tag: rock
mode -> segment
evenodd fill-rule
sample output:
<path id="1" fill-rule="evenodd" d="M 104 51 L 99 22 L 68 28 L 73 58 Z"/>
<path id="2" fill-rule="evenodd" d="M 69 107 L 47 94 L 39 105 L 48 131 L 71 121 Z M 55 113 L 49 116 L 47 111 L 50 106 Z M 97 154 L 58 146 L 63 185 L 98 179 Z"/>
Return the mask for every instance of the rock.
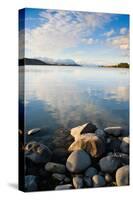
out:
<path id="1" fill-rule="evenodd" d="M 99 175 L 96 175 L 92 177 L 93 187 L 101 187 L 105 186 L 106 182 L 105 184 L 105 180 L 104 177 Z"/>
<path id="2" fill-rule="evenodd" d="M 105 141 L 106 137 L 106 133 L 102 130 L 101 129 L 97 129 L 95 132 L 95 134 L 99 137 L 104 141 Z"/>
<path id="3" fill-rule="evenodd" d="M 58 181 L 63 181 L 66 177 L 64 174 L 54 173 L 52 174 L 52 178 Z"/>
<path id="4" fill-rule="evenodd" d="M 74 178 L 73 176 L 73 184 L 74 188 L 79 189 L 79 188 L 83 188 L 83 178 L 79 176 L 75 176 Z"/>
<path id="5" fill-rule="evenodd" d="M 87 133 L 89 134 L 81 135 L 79 139 L 78 139 L 74 142 L 72 143 L 68 149 L 68 151 L 73 151 L 82 149 L 89 153 L 92 157 L 96 158 L 101 156 L 104 153 L 105 149 L 105 144 L 102 139 L 100 139 L 97 135 L 92 133 Z"/>
<path id="6" fill-rule="evenodd" d="M 129 137 L 123 137 L 122 142 L 120 146 L 120 148 L 122 153 L 129 153 Z"/>
<path id="7" fill-rule="evenodd" d="M 96 169 L 97 168 L 91 167 L 90 167 L 85 171 L 84 175 L 87 177 L 91 177 L 90 178 L 97 174 L 98 173 Z"/>
<path id="8" fill-rule="evenodd" d="M 39 128 L 35 128 L 30 130 L 29 130 L 27 134 L 30 135 L 36 134 L 36 133 L 40 132 L 41 129 Z"/>
<path id="9" fill-rule="evenodd" d="M 113 182 L 112 181 L 112 176 L 108 173 L 106 173 L 104 177 L 106 182 L 109 183 Z"/>
<path id="10" fill-rule="evenodd" d="M 101 158 L 99 162 L 100 167 L 102 172 L 105 172 L 112 173 L 117 170 L 120 165 L 120 160 L 113 156 L 109 155 L 108 156 Z"/>
<path id="11" fill-rule="evenodd" d="M 75 139 L 76 141 L 80 136 L 81 134 L 90 133 L 94 133 L 96 130 L 97 129 L 95 125 L 94 125 L 90 122 L 88 123 L 87 123 L 77 127 L 71 129 L 71 134 Z"/>
<path id="12" fill-rule="evenodd" d="M 46 171 L 54 173 L 65 173 L 66 171 L 65 165 L 57 163 L 49 162 L 47 164 L 46 162 L 45 169 Z"/>
<path id="13" fill-rule="evenodd" d="M 78 150 L 73 152 L 72 152 L 68 158 L 66 163 L 66 167 L 68 170 L 69 171 L 73 173 L 79 173 L 83 171 L 91 165 L 91 159 L 89 155 L 84 151 L 82 150 Z"/>
<path id="14" fill-rule="evenodd" d="M 41 164 L 45 163 L 44 164 L 50 161 L 51 159 L 52 153 L 48 147 L 38 142 L 36 142 L 32 141 L 34 142 L 29 142 L 25 147 L 25 157 L 29 158 L 31 160 L 35 163 L 37 164 Z"/>
<path id="15" fill-rule="evenodd" d="M 108 127 L 104 129 L 105 132 L 110 135 L 116 136 L 116 137 L 121 135 L 123 131 L 123 128 L 121 127 Z"/>
<path id="16" fill-rule="evenodd" d="M 89 177 L 84 177 L 84 182 L 87 187 L 92 187 L 92 179 Z"/>
<path id="17" fill-rule="evenodd" d="M 38 187 L 37 186 L 37 177 L 32 175 L 29 175 L 25 176 L 25 191 L 29 192 L 33 191 L 37 191 Z"/>
<path id="18" fill-rule="evenodd" d="M 116 175 L 116 180 L 117 186 L 120 186 L 129 185 L 129 165 L 126 165 L 122 167 L 117 170 Z"/>
<path id="19" fill-rule="evenodd" d="M 129 155 L 127 154 L 118 152 L 114 153 L 111 152 L 107 154 L 117 159 L 118 161 L 119 159 L 120 165 L 128 165 L 129 163 Z"/>
<path id="20" fill-rule="evenodd" d="M 110 137 L 110 142 L 107 146 L 107 151 L 115 152 L 119 152 L 120 150 L 121 141 L 118 139 L 115 138 L 117 137 L 111 139 Z"/>
<path id="21" fill-rule="evenodd" d="M 71 179 L 67 177 L 65 177 L 64 182 L 65 183 L 70 183 L 71 181 Z"/>
<path id="22" fill-rule="evenodd" d="M 105 173 L 101 171 L 100 172 L 99 170 L 98 175 L 103 176 L 105 175 Z"/>
<path id="23" fill-rule="evenodd" d="M 55 190 L 63 190 L 72 189 L 72 185 L 71 184 L 68 184 L 64 185 L 60 185 L 56 186 Z"/>

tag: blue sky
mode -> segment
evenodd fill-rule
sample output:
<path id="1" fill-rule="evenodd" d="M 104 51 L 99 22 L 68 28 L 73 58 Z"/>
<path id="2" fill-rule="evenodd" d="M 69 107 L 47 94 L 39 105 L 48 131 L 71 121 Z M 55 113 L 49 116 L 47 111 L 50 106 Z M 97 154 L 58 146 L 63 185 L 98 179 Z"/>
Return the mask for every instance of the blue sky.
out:
<path id="1" fill-rule="evenodd" d="M 25 57 L 37 58 L 41 58 L 46 57 L 57 59 L 74 59 L 77 63 L 92 64 L 115 64 L 121 62 L 129 62 L 129 15 L 123 14 L 92 13 L 88 12 L 71 11 L 67 11 L 40 9 L 27 9 L 21 13 L 20 18 L 20 24 L 19 28 L 21 37 L 25 32 Z M 23 25 L 24 19 L 25 15 L 25 28 Z"/>

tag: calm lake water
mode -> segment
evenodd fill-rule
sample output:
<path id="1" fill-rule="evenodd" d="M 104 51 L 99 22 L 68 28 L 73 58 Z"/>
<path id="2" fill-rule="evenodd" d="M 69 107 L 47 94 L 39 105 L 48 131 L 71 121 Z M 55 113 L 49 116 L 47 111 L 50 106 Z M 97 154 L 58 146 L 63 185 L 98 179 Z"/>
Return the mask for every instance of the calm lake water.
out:
<path id="1" fill-rule="evenodd" d="M 129 69 L 102 68 L 94 67 L 92 68 L 84 66 L 85 67 L 75 67 L 53 66 L 26 66 L 25 69 L 25 127 L 26 131 L 33 128 L 41 128 L 44 130 L 43 134 L 37 134 L 33 137 L 37 140 L 44 140 L 47 144 L 47 141 L 51 141 L 58 136 L 57 130 L 69 129 L 76 126 L 81 125 L 89 121 L 91 121 L 96 124 L 99 128 L 103 128 L 109 126 L 124 126 L 128 127 L 129 115 Z M 20 72 L 22 76 L 24 72 Z M 63 134 L 63 131 L 60 133 Z"/>

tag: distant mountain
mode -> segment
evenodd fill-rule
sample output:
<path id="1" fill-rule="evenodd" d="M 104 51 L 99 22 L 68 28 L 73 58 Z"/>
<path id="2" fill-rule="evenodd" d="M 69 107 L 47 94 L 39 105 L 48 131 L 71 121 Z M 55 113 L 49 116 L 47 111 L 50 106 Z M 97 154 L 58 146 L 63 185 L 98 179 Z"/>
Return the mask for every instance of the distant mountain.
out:
<path id="1" fill-rule="evenodd" d="M 20 66 L 25 65 L 54 65 L 63 66 L 61 65 L 66 66 L 81 66 L 74 61 L 75 60 L 69 59 L 55 59 L 54 61 L 54 59 L 43 57 L 45 58 L 33 58 L 35 59 L 31 58 L 27 58 L 19 59 L 19 64 Z"/>
<path id="2" fill-rule="evenodd" d="M 19 59 L 19 66 L 30 65 L 46 65 L 46 63 L 37 59 L 23 58 L 24 59 Z"/>

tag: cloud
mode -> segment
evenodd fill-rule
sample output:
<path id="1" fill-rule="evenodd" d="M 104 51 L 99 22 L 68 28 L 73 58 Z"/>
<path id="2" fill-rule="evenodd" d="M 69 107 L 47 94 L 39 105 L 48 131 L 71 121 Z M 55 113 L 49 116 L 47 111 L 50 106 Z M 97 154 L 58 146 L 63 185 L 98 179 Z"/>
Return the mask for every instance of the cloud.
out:
<path id="1" fill-rule="evenodd" d="M 107 39 L 107 42 L 113 46 L 117 47 L 124 50 L 128 50 L 129 48 L 129 36 L 127 35 L 123 35 L 125 36 L 117 36 L 110 38 Z"/>
<path id="2" fill-rule="evenodd" d="M 127 28 L 126 27 L 122 27 L 120 30 L 120 34 L 124 35 L 125 34 L 127 33 Z"/>
<path id="3" fill-rule="evenodd" d="M 105 33 L 104 32 L 104 36 L 109 37 L 113 35 L 114 35 L 115 32 L 114 29 L 111 29 L 111 30 Z"/>
<path id="4" fill-rule="evenodd" d="M 35 57 L 45 57 L 43 56 L 56 58 L 57 57 L 62 53 L 64 49 L 75 47 L 82 43 L 82 41 L 85 37 L 87 44 L 90 44 L 94 42 L 92 38 L 90 38 L 90 36 L 95 29 L 98 28 L 102 28 L 107 22 L 111 20 L 111 15 L 98 13 L 77 12 L 69 11 L 61 11 L 47 10 L 41 12 L 39 18 L 41 17 L 43 21 L 45 22 L 40 24 L 40 26 L 35 28 L 31 30 L 26 30 L 26 41 L 28 41 L 27 45 L 26 56 Z"/>
<path id="5" fill-rule="evenodd" d="M 96 44 L 98 41 L 98 39 L 88 38 L 89 39 L 84 38 L 83 40 L 82 38 L 82 42 L 87 45 L 89 45 Z"/>

